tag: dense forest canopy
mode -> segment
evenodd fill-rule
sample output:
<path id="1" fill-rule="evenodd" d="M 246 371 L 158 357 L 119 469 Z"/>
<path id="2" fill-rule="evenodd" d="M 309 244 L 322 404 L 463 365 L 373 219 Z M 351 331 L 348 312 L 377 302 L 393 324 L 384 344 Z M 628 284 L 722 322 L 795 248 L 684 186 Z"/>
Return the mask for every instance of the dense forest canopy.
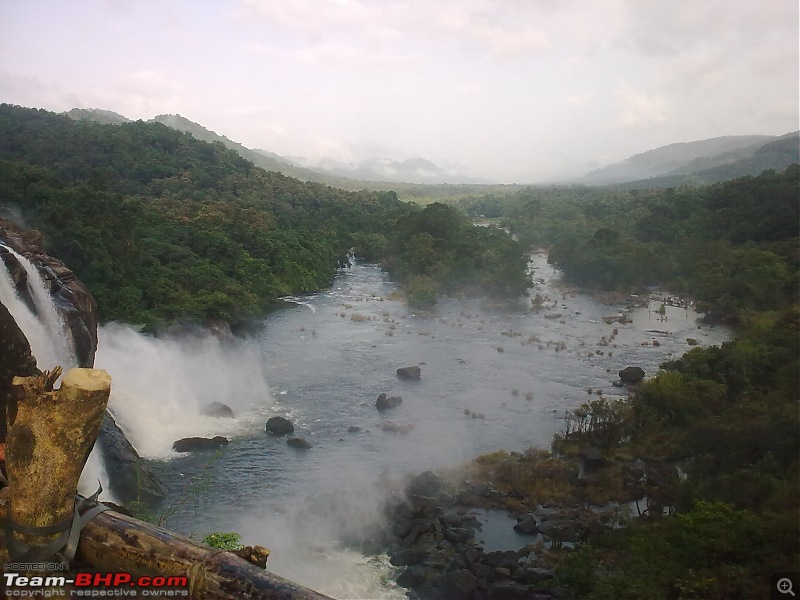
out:
<path id="1" fill-rule="evenodd" d="M 566 278 L 576 284 L 610 290 L 637 291 L 653 285 L 665 286 L 675 292 L 689 295 L 714 316 L 734 320 L 753 310 L 780 309 L 797 301 L 800 266 L 800 167 L 794 165 L 779 173 L 772 171 L 706 186 L 644 190 L 625 190 L 579 187 L 523 190 L 511 196 L 485 196 L 462 200 L 459 204 L 468 214 L 499 218 L 527 245 L 549 248 L 550 261 L 563 270 Z"/>
<path id="2" fill-rule="evenodd" d="M 207 143 L 158 123 L 131 122 L 116 125 L 74 120 L 45 111 L 2 105 L 0 109 L 0 203 L 17 207 L 27 222 L 43 231 L 48 249 L 75 269 L 97 297 L 102 319 L 150 324 L 187 318 L 235 321 L 255 316 L 278 297 L 317 290 L 327 286 L 350 252 L 382 263 L 402 281 L 424 287 L 423 294 L 410 293 L 410 301 L 429 306 L 439 293 L 473 292 L 517 296 L 527 289 L 526 262 L 522 247 L 502 233 L 477 230 L 461 212 L 440 205 L 424 208 L 398 201 L 395 192 L 348 192 L 262 170 L 219 143 Z M 426 228 L 431 239 L 414 236 Z"/>

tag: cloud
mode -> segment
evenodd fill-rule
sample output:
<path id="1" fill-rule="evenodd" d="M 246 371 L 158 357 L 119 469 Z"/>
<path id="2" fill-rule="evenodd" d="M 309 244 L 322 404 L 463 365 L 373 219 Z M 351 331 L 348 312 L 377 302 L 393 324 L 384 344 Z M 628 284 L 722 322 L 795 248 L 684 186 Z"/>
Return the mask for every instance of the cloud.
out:
<path id="1" fill-rule="evenodd" d="M 501 11 L 503 5 L 497 4 L 497 10 L 490 10 L 484 5 L 473 3 L 464 3 L 461 10 L 449 10 L 440 14 L 440 27 L 447 34 L 482 47 L 491 57 L 501 59 L 511 59 L 540 54 L 552 47 L 550 38 L 544 31 L 532 27 L 528 22 L 522 27 L 503 22 Z"/>
<path id="2" fill-rule="evenodd" d="M 380 52 L 364 52 L 363 48 L 348 43 L 329 43 L 320 45 L 307 47 L 290 54 L 294 60 L 308 65 L 332 67 L 333 66 L 359 68 L 369 68 L 400 65 L 412 59 L 410 55 L 404 55 Z"/>
<path id="3" fill-rule="evenodd" d="M 583 106 L 593 101 L 595 97 L 595 94 L 591 92 L 580 94 L 575 94 L 569 95 L 566 99 L 566 103 L 570 106 L 578 107 Z"/>
<path id="4" fill-rule="evenodd" d="M 627 128 L 641 128 L 663 123 L 667 118 L 667 104 L 665 100 L 659 97 L 646 94 L 628 87 L 622 87 L 616 91 L 615 96 L 620 108 L 617 124 Z"/>

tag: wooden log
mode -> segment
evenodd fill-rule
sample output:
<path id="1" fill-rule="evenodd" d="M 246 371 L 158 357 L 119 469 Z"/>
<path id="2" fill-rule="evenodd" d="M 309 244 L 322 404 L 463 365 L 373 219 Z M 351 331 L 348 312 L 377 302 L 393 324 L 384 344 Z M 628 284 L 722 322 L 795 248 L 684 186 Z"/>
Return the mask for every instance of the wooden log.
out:
<path id="1" fill-rule="evenodd" d="M 175 533 L 112 511 L 99 514 L 87 523 L 82 532 L 77 554 L 79 561 L 90 565 L 93 571 L 131 574 L 133 581 L 142 576 L 186 577 L 190 597 L 205 600 L 330 600 L 328 597 L 259 568 L 230 552 L 215 549 Z M 8 508 L 7 502 L 0 497 L 0 520 Z"/>
<path id="2" fill-rule="evenodd" d="M 11 397 L 7 408 L 8 430 L 6 449 L 6 466 L 10 488 L 11 518 L 17 524 L 30 528 L 48 527 L 71 519 L 75 506 L 75 494 L 81 473 L 98 433 L 110 392 L 111 378 L 105 371 L 89 369 L 70 369 L 64 377 L 60 388 L 54 391 L 54 385 L 61 373 L 61 367 L 36 377 L 15 377 L 12 381 Z M 27 545 L 43 545 L 57 538 L 59 534 L 35 535 L 20 533 L 14 538 Z"/>

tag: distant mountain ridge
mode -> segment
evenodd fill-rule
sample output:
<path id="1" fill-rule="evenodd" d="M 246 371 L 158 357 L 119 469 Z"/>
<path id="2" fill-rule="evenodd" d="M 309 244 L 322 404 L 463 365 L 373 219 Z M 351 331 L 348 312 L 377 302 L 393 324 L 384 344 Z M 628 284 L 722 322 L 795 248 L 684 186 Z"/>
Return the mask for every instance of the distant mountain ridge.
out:
<path id="1" fill-rule="evenodd" d="M 459 171 L 442 168 L 429 160 L 421 157 L 416 157 L 401 161 L 385 158 L 374 157 L 355 163 L 346 163 L 328 158 L 315 163 L 299 158 L 293 160 L 315 170 L 320 170 L 335 175 L 362 180 L 434 185 L 441 184 L 492 184 L 490 180 L 469 176 Z"/>
<path id="2" fill-rule="evenodd" d="M 353 165 L 328 158 L 316 163 L 302 158 L 288 158 L 265 150 L 248 148 L 178 114 L 160 114 L 149 120 L 189 134 L 198 139 L 209 142 L 220 142 L 257 166 L 305 181 L 311 181 L 347 190 L 356 191 L 368 187 L 375 190 L 385 188 L 387 183 L 400 183 L 433 185 L 444 184 L 488 184 L 493 182 L 444 169 L 424 158 L 416 157 L 403 161 L 381 158 L 372 158 Z M 106 124 L 121 124 L 132 120 L 113 112 L 99 109 L 80 109 L 76 108 L 64 114 L 76 120 L 92 120 Z"/>
<path id="3" fill-rule="evenodd" d="M 762 171 L 752 172 L 756 164 L 763 164 L 763 169 L 784 167 L 794 162 L 791 147 L 792 136 L 797 139 L 797 132 L 780 137 L 760 135 L 726 136 L 691 142 L 672 144 L 635 155 L 625 160 L 588 173 L 578 182 L 588 185 L 603 185 L 650 181 L 659 178 L 670 177 L 678 179 L 683 176 L 698 183 L 704 182 L 720 173 L 728 174 L 733 177 L 749 174 L 757 174 Z M 779 142 L 772 152 L 761 152 L 762 148 L 773 142 Z M 776 165 L 764 160 L 768 155 L 777 161 Z"/>
<path id="4" fill-rule="evenodd" d="M 237 142 L 231 140 L 224 135 L 220 135 L 178 114 L 163 114 L 155 116 L 151 121 L 161 123 L 176 130 L 188 133 L 200 140 L 210 142 L 220 142 L 228 148 L 237 152 L 240 156 L 269 171 L 276 171 L 303 181 L 310 181 L 332 185 L 330 178 L 326 178 L 324 175 L 297 165 L 290 161 L 274 153 L 261 150 L 250 149 Z"/>
<path id="5" fill-rule="evenodd" d="M 755 176 L 767 170 L 783 171 L 792 164 L 800 164 L 800 130 L 773 139 L 763 144 L 757 144 L 711 157 L 699 158 L 662 176 L 621 183 L 616 186 L 629 188 L 662 187 L 674 187 L 686 185 L 701 185 L 719 182 L 745 176 Z"/>
<path id="6" fill-rule="evenodd" d="M 718 137 L 700 141 L 676 143 L 637 154 L 623 161 L 590 172 L 579 179 L 563 183 L 586 185 L 612 185 L 624 187 L 658 187 L 712 183 L 746 175 L 756 175 L 767 169 L 781 170 L 794 163 L 800 163 L 800 131 L 781 136 L 755 135 Z M 257 166 L 304 181 L 314 182 L 349 191 L 368 189 L 379 191 L 394 190 L 408 198 L 435 197 L 446 190 L 445 196 L 468 193 L 481 193 L 482 186 L 497 187 L 490 181 L 443 168 L 420 156 L 402 161 L 384 158 L 373 158 L 351 164 L 329 159 L 314 163 L 306 159 L 285 157 L 265 150 L 248 148 L 178 114 L 163 114 L 150 119 L 208 142 L 220 142 Z M 105 124 L 119 124 L 131 122 L 128 118 L 108 110 L 75 108 L 63 114 L 77 120 L 91 120 Z"/>

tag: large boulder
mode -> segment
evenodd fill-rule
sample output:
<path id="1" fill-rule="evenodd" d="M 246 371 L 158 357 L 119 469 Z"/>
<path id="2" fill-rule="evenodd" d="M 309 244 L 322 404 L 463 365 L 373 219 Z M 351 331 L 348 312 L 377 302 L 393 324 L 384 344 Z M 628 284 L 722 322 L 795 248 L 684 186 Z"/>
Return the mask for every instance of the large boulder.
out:
<path id="1" fill-rule="evenodd" d="M 402 403 L 402 397 L 398 396 L 394 396 L 388 397 L 385 393 L 381 393 L 378 397 L 376 401 L 376 408 L 379 410 L 386 410 L 397 406 Z"/>
<path id="2" fill-rule="evenodd" d="M 515 524 L 513 528 L 517 533 L 525 535 L 535 535 L 539 533 L 539 530 L 537 522 L 534 516 L 529 514 L 519 520 L 517 524 Z"/>
<path id="3" fill-rule="evenodd" d="M 235 418 L 235 415 L 232 409 L 226 404 L 216 401 L 212 401 L 201 408 L 201 414 L 205 416 L 220 418 Z"/>
<path id="4" fill-rule="evenodd" d="M 578 542 L 586 528 L 577 522 L 571 519 L 561 518 L 551 520 L 542 522 L 538 526 L 540 532 L 545 536 L 554 540 L 565 542 Z"/>
<path id="5" fill-rule="evenodd" d="M 643 380 L 645 376 L 645 372 L 639 367 L 628 366 L 618 372 L 619 377 L 621 381 L 627 384 L 635 384 Z"/>
<path id="6" fill-rule="evenodd" d="M 265 429 L 267 433 L 278 436 L 289 434 L 294 432 L 294 426 L 291 421 L 283 417 L 277 416 L 270 418 L 266 423 Z"/>
<path id="7" fill-rule="evenodd" d="M 466 569 L 460 569 L 445 573 L 438 578 L 435 582 L 436 587 L 440 590 L 439 598 L 456 599 L 460 600 L 468 597 L 478 589 L 479 582 L 478 578 Z"/>
<path id="8" fill-rule="evenodd" d="M 173 449 L 177 452 L 189 452 L 215 450 L 223 446 L 228 445 L 228 439 L 222 436 L 214 436 L 213 438 L 197 437 L 189 437 L 178 440 L 173 443 Z"/>
<path id="9" fill-rule="evenodd" d="M 398 368 L 396 372 L 398 377 L 402 379 L 411 380 L 420 380 L 421 376 L 421 371 L 420 367 L 415 365 L 416 366 L 410 366 Z"/>

